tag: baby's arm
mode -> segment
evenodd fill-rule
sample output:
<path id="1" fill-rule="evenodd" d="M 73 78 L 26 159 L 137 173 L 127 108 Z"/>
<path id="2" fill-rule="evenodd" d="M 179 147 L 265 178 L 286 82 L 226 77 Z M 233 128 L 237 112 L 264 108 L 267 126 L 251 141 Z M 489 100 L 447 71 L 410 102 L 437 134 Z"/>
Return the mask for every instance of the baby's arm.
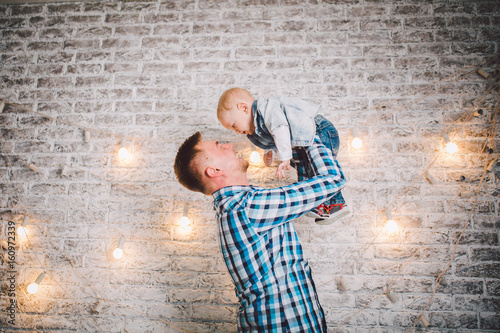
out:
<path id="1" fill-rule="evenodd" d="M 274 140 L 277 150 L 278 159 L 280 162 L 276 172 L 278 179 L 284 178 L 285 174 L 285 170 L 290 170 L 290 160 L 292 157 L 292 152 L 290 131 L 288 126 L 280 126 L 273 131 L 273 136 Z"/>

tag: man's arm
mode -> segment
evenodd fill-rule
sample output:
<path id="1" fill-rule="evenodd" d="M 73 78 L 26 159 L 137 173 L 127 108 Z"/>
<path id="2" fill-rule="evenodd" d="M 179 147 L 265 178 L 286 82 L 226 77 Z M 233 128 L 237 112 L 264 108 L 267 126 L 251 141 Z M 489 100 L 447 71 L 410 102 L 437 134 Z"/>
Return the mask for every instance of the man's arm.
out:
<path id="1" fill-rule="evenodd" d="M 272 189 L 261 189 L 255 192 L 248 209 L 248 217 L 258 231 L 264 231 L 291 220 L 309 211 L 333 196 L 345 185 L 345 179 L 340 167 L 327 148 L 320 143 L 318 139 L 315 139 L 315 144 L 305 148 L 306 153 L 309 155 L 313 168 L 318 176 L 283 187 Z"/>

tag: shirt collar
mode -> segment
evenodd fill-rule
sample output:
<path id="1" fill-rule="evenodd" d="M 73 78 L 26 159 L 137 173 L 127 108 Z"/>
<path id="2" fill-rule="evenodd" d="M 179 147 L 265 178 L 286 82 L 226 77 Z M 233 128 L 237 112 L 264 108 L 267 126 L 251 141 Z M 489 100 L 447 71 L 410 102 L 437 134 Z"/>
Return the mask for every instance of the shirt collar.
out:
<path id="1" fill-rule="evenodd" d="M 212 195 L 214 199 L 214 208 L 216 211 L 218 206 L 220 202 L 220 201 L 226 197 L 232 196 L 248 189 L 252 186 L 250 185 L 234 185 L 232 186 L 228 186 L 220 189 L 212 193 Z"/>

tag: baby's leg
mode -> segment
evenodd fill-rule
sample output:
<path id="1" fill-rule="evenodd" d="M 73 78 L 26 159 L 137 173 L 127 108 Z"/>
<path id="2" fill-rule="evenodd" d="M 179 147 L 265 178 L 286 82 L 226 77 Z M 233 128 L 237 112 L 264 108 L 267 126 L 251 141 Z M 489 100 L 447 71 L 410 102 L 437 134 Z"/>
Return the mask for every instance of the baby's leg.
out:
<path id="1" fill-rule="evenodd" d="M 336 159 L 339 149 L 340 144 L 338 132 L 333 124 L 327 119 L 322 116 L 317 116 L 316 121 L 316 126 L 317 134 L 324 145 L 331 150 L 334 159 Z M 326 210 L 330 214 L 329 223 L 330 223 L 334 220 L 341 218 L 349 214 L 351 210 L 347 206 L 344 198 L 341 192 L 339 192 L 328 200 L 323 203 Z M 320 224 L 328 224 L 320 221 L 316 222 Z"/>

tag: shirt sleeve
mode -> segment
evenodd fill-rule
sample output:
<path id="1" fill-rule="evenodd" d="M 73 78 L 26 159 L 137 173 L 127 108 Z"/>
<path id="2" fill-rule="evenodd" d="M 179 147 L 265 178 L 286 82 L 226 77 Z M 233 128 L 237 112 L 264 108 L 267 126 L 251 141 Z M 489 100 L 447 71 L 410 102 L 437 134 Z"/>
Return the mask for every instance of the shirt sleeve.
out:
<path id="1" fill-rule="evenodd" d="M 258 189 L 254 194 L 248 207 L 247 215 L 250 221 L 257 232 L 265 232 L 272 228 L 287 222 L 296 218 L 316 207 L 339 192 L 345 184 L 345 178 L 338 163 L 332 156 L 330 150 L 320 143 L 319 139 L 315 139 L 315 144 L 304 149 L 310 158 L 313 167 L 316 172 L 316 176 L 287 186 L 273 189 Z"/>
<path id="2" fill-rule="evenodd" d="M 275 144 L 277 150 L 277 154 L 278 160 L 283 161 L 290 160 L 292 157 L 292 151 L 290 131 L 289 126 L 284 125 L 275 129 L 272 133 Z"/>

